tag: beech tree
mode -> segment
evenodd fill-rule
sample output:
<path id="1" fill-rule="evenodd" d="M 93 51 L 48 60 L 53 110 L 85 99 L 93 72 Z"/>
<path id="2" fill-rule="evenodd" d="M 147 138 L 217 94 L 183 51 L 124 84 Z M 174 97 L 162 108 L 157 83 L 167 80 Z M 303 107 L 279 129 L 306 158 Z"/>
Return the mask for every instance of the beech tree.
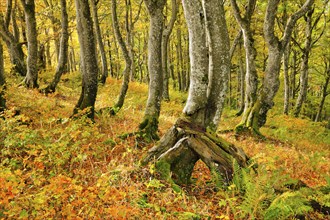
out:
<path id="1" fill-rule="evenodd" d="M 150 81 L 149 82 L 149 87 L 148 98 L 143 120 L 139 126 L 139 132 L 145 134 L 147 139 L 159 139 L 157 134 L 158 130 L 158 123 L 160 112 L 162 95 L 163 85 L 162 62 L 162 56 L 161 51 L 162 43 L 162 39 L 164 20 L 163 9 L 165 5 L 166 1 L 164 0 L 144 0 L 148 13 L 150 17 L 150 22 L 148 44 L 148 69 Z"/>
<path id="2" fill-rule="evenodd" d="M 50 84 L 44 89 L 43 90 L 44 93 L 51 93 L 55 92 L 55 90 L 61 78 L 62 74 L 68 71 L 68 42 L 69 38 L 68 27 L 69 22 L 68 21 L 68 16 L 67 11 L 66 0 L 62 0 L 60 1 L 61 5 L 61 36 L 59 54 L 58 63 L 56 69 L 54 78 Z"/>
<path id="3" fill-rule="evenodd" d="M 108 66 L 105 49 L 104 48 L 104 44 L 102 39 L 102 35 L 100 27 L 100 22 L 99 22 L 97 5 L 99 1 L 93 0 L 91 0 L 90 3 L 91 3 L 93 23 L 94 25 L 95 33 L 98 45 L 99 50 L 101 57 L 102 66 L 101 73 L 101 82 L 104 84 L 108 75 Z"/>
<path id="4" fill-rule="evenodd" d="M 285 26 L 283 35 L 281 39 L 278 38 L 275 33 L 275 21 L 277 10 L 280 0 L 269 0 L 267 6 L 264 22 L 264 33 L 265 39 L 268 49 L 268 57 L 265 71 L 265 75 L 262 86 L 259 92 L 258 98 L 253 106 L 249 116 L 247 122 L 244 126 L 247 128 L 251 129 L 258 134 L 260 134 L 259 129 L 261 127 L 266 123 L 267 115 L 268 111 L 272 108 L 274 104 L 273 100 L 279 88 L 280 83 L 279 78 L 281 59 L 283 55 L 285 49 L 291 38 L 291 34 L 293 30 L 294 26 L 299 18 L 300 18 L 310 9 L 314 2 L 314 0 L 307 0 L 301 8 L 290 16 L 286 25 Z"/>
<path id="5" fill-rule="evenodd" d="M 256 60 L 257 52 L 254 46 L 254 39 L 253 34 L 251 28 L 252 17 L 256 4 L 256 0 L 249 0 L 246 7 L 246 11 L 244 16 L 242 16 L 239 8 L 237 4 L 236 0 L 231 0 L 231 4 L 234 12 L 234 15 L 242 31 L 244 43 L 246 64 L 245 83 L 245 87 L 244 110 L 242 118 L 240 124 L 236 128 L 237 131 L 243 127 L 248 126 L 250 112 L 257 99 L 258 77 L 256 67 Z"/>
<path id="6" fill-rule="evenodd" d="M 163 80 L 163 92 L 162 96 L 165 101 L 169 101 L 169 82 L 168 84 L 169 77 L 168 58 L 168 42 L 173 29 L 173 27 L 177 18 L 178 9 L 178 5 L 176 0 L 171 0 L 171 17 L 169 23 L 165 25 L 163 32 L 162 41 L 162 60 Z"/>
<path id="7" fill-rule="evenodd" d="M 188 99 L 183 110 L 183 114 L 167 132 L 156 146 L 151 149 L 142 162 L 146 163 L 156 158 L 156 167 L 167 180 L 180 184 L 186 184 L 190 182 L 190 177 L 195 163 L 200 159 L 209 167 L 217 183 L 222 184 L 222 181 L 228 182 L 232 178 L 233 170 L 233 163 L 234 157 L 241 166 L 245 166 L 248 159 L 242 150 L 213 135 L 219 122 L 226 90 L 230 68 L 229 45 L 229 38 L 226 23 L 223 3 L 217 0 L 205 0 L 201 2 L 198 0 L 183 0 L 184 12 L 189 32 L 189 52 L 191 68 L 190 85 Z M 207 47 L 207 33 L 209 37 Z"/>
<path id="8" fill-rule="evenodd" d="M 25 85 L 29 88 L 37 88 L 38 86 L 38 65 L 37 67 L 38 61 L 38 48 L 37 31 L 37 27 L 35 13 L 35 1 L 33 0 L 21 0 L 22 5 L 24 10 L 26 25 L 27 36 L 28 46 L 27 67 L 27 72 L 26 76 L 24 80 Z"/>
<path id="9" fill-rule="evenodd" d="M 12 0 L 7 0 L 6 3 L 6 11 L 4 16 L 1 12 L 0 15 L 0 35 L 3 41 L 6 45 L 7 46 L 10 57 L 11 62 L 13 65 L 14 70 L 22 76 L 25 76 L 26 74 L 25 55 L 22 48 L 23 43 L 21 42 L 20 41 L 20 35 L 18 27 L 16 21 L 16 14 L 15 16 L 17 6 L 15 3 L 15 7 L 13 7 Z M 11 32 L 10 23 L 12 23 L 12 30 Z"/>
<path id="10" fill-rule="evenodd" d="M 6 101 L 4 97 L 4 87 L 5 83 L 4 70 L 4 63 L 3 52 L 3 48 L 1 40 L 0 41 L 0 112 L 1 112 L 5 109 L 6 105 Z"/>
<path id="11" fill-rule="evenodd" d="M 94 37 L 93 26 L 93 22 L 91 16 L 89 4 L 88 0 L 75 0 L 76 9 L 76 13 L 77 27 L 80 49 L 80 58 L 82 81 L 82 89 L 80 97 L 76 106 L 75 105 L 74 114 L 77 114 L 79 110 L 87 109 L 87 116 L 92 119 L 94 118 L 94 108 L 97 92 L 98 68 L 97 64 L 95 42 Z"/>

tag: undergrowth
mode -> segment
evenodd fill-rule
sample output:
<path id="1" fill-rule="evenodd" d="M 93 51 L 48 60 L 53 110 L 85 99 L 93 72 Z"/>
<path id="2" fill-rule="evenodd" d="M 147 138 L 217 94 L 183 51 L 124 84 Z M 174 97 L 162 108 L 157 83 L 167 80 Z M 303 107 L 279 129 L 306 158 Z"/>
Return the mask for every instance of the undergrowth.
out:
<path id="1" fill-rule="evenodd" d="M 239 169 L 236 165 L 234 178 L 229 187 L 219 188 L 215 187 L 210 180 L 210 172 L 203 163 L 197 162 L 193 175 L 195 183 L 188 186 L 183 186 L 181 191 L 174 190 L 170 184 L 160 179 L 151 166 L 141 167 L 139 160 L 154 143 L 141 145 L 134 135 L 122 140 L 119 135 L 136 131 L 143 116 L 147 95 L 147 86 L 135 82 L 131 83 L 123 108 L 113 117 L 107 114 L 97 114 L 94 123 L 83 117 L 78 119 L 69 119 L 80 93 L 80 77 L 78 73 L 65 74 L 55 93 L 47 96 L 42 95 L 36 90 L 29 90 L 18 86 L 22 79 L 8 77 L 6 94 L 8 109 L 0 120 L 0 219 L 190 219 L 292 219 L 303 215 L 311 219 L 320 219 L 328 217 L 311 209 L 310 201 L 316 201 L 325 206 L 329 206 L 330 200 L 329 195 L 318 189 L 330 185 L 329 177 L 329 131 L 324 129 L 321 123 L 313 123 L 307 120 L 272 114 L 265 128 L 261 130 L 266 136 L 267 140 L 261 140 L 251 137 L 236 137 L 230 132 L 223 135 L 223 137 L 241 147 L 259 164 L 258 168 Z M 159 132 L 161 136 L 174 122 L 181 113 L 186 98 L 186 94 L 171 90 L 171 101 L 162 104 Z M 109 78 L 104 86 L 100 85 L 95 109 L 113 106 L 122 82 Z M 230 129 L 240 120 L 234 116 L 234 111 L 225 110 L 220 129 Z M 295 183 L 297 178 L 314 189 L 306 188 L 292 190 L 286 186 Z M 51 77 L 41 75 L 41 86 Z"/>

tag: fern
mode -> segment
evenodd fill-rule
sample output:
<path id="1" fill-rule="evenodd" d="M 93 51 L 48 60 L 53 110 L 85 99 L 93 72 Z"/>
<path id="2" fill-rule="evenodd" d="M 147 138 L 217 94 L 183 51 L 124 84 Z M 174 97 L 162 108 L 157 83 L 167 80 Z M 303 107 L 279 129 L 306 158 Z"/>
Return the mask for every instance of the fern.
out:
<path id="1" fill-rule="evenodd" d="M 302 215 L 313 209 L 308 205 L 309 201 L 299 192 L 285 192 L 275 198 L 269 207 L 265 212 L 264 220 L 281 219 L 288 219 L 288 218 L 293 216 Z"/>

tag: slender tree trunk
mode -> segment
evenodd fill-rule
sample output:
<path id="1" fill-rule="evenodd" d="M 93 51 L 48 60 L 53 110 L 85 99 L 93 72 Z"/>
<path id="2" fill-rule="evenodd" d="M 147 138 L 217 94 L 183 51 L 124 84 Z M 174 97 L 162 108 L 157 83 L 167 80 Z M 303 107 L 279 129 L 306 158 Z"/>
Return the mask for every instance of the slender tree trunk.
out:
<path id="1" fill-rule="evenodd" d="M 163 31 L 162 42 L 162 58 L 163 78 L 163 92 L 162 96 L 165 101 L 169 101 L 170 97 L 169 96 L 169 77 L 168 58 L 168 45 L 169 39 L 173 29 L 173 27 L 177 17 L 177 13 L 178 9 L 176 0 L 172 0 L 171 3 L 171 18 L 169 22 L 166 26 Z"/>
<path id="2" fill-rule="evenodd" d="M 19 41 L 19 32 L 18 32 L 15 14 L 15 11 L 12 10 L 12 0 L 7 0 L 7 7 L 6 14 L 5 18 L 1 12 L 0 17 L 0 35 L 3 41 L 4 42 L 5 42 L 9 52 L 11 63 L 12 63 L 14 67 L 13 66 L 14 71 L 18 73 L 22 76 L 26 76 L 26 66 L 24 61 L 25 57 L 25 56 L 22 49 L 22 45 Z M 9 27 L 10 19 L 12 20 L 14 32 L 12 33 L 10 32 Z"/>
<path id="3" fill-rule="evenodd" d="M 82 78 L 82 91 L 80 97 L 76 106 L 75 105 L 74 114 L 77 114 L 79 110 L 83 110 L 87 109 L 87 112 L 85 112 L 89 118 L 94 119 L 94 111 L 95 101 L 97 93 L 97 83 L 98 77 L 97 64 L 94 35 L 93 28 L 93 22 L 91 17 L 89 5 L 88 0 L 75 0 L 76 10 L 77 28 L 80 47 L 80 58 Z"/>
<path id="4" fill-rule="evenodd" d="M 112 0 L 112 15 L 113 27 L 115 34 L 116 38 L 121 49 L 125 60 L 125 68 L 123 74 L 123 80 L 119 96 L 117 101 L 113 108 L 112 108 L 110 112 L 111 114 L 115 114 L 120 110 L 124 103 L 129 84 L 131 68 L 131 65 L 132 61 L 129 55 L 129 53 L 125 43 L 120 32 L 119 24 L 116 10 L 116 0 Z"/>
<path id="5" fill-rule="evenodd" d="M 330 94 L 330 92 L 327 92 L 328 87 L 330 80 L 330 67 L 328 66 L 327 65 L 328 69 L 326 71 L 326 75 L 325 82 L 322 89 L 323 90 L 322 93 L 322 97 L 320 102 L 319 105 L 317 114 L 315 118 L 315 122 L 321 121 L 321 116 L 323 109 L 326 97 Z"/>
<path id="6" fill-rule="evenodd" d="M 289 111 L 290 92 L 290 88 L 289 71 L 289 66 L 290 52 L 291 48 L 290 47 L 290 42 L 285 49 L 283 57 L 283 63 L 284 81 L 284 106 L 283 113 L 287 115 L 288 115 Z"/>
<path id="7" fill-rule="evenodd" d="M 3 49 L 1 39 L 0 42 L 0 114 L 6 107 L 6 101 L 4 97 L 5 82 L 4 71 L 4 64 L 3 53 Z"/>
<path id="8" fill-rule="evenodd" d="M 291 94 L 290 92 L 291 99 L 295 99 L 296 95 L 296 83 L 297 67 L 297 51 L 293 49 L 292 64 L 291 79 L 290 88 Z"/>
<path id="9" fill-rule="evenodd" d="M 165 0 L 159 0 L 155 1 L 151 0 L 144 0 L 146 6 L 150 17 L 150 22 L 148 44 L 148 70 L 150 79 L 149 84 L 149 90 L 147 104 L 145 111 L 144 117 L 139 127 L 140 132 L 145 134 L 146 139 L 154 140 L 159 138 L 157 134 L 158 128 L 158 123 L 160 112 L 162 95 L 163 85 L 162 62 L 161 45 L 162 47 L 162 37 L 164 21 L 164 16 L 162 12 L 166 2 Z"/>
<path id="10" fill-rule="evenodd" d="M 301 111 L 303 103 L 305 102 L 307 95 L 308 81 L 309 61 L 309 55 L 311 51 L 312 47 L 312 28 L 313 30 L 312 24 L 312 20 L 313 10 L 310 10 L 306 17 L 306 37 L 305 46 L 303 50 L 303 55 L 301 67 L 300 82 L 300 89 L 297 100 L 296 101 L 294 113 L 294 117 L 298 117 Z"/>
<path id="11" fill-rule="evenodd" d="M 24 80 L 25 85 L 29 88 L 37 88 L 38 86 L 38 69 L 37 65 L 38 61 L 38 48 L 37 31 L 37 27 L 35 13 L 35 1 L 33 0 L 21 0 L 24 9 L 27 31 L 28 48 L 27 67 L 27 74 Z"/>
<path id="12" fill-rule="evenodd" d="M 239 83 L 240 81 L 239 85 L 240 101 L 240 108 L 236 116 L 240 116 L 244 111 L 245 107 L 245 74 L 246 74 L 244 70 L 244 64 L 242 56 L 242 47 L 240 42 L 239 46 L 240 50 L 239 51 L 239 80 L 240 78 Z"/>
<path id="13" fill-rule="evenodd" d="M 257 52 L 254 46 L 254 40 L 251 28 L 251 20 L 256 4 L 256 0 L 249 0 L 244 17 L 241 16 L 240 10 L 235 0 L 231 0 L 231 2 L 235 17 L 240 26 L 242 30 L 244 43 L 246 64 L 245 84 L 245 99 L 243 115 L 240 123 L 236 127 L 236 131 L 238 132 L 243 129 L 245 129 L 249 127 L 251 123 L 251 119 L 249 116 L 255 103 L 257 99 L 258 79 L 255 60 L 257 55 Z"/>
<path id="14" fill-rule="evenodd" d="M 261 127 L 266 123 L 267 115 L 268 111 L 273 107 L 274 103 L 274 98 L 279 88 L 280 83 L 279 76 L 281 61 L 282 55 L 283 57 L 284 50 L 289 42 L 294 27 L 298 19 L 300 18 L 310 9 L 314 2 L 314 0 L 307 0 L 304 4 L 298 11 L 291 15 L 285 27 L 284 33 L 282 38 L 280 41 L 275 35 L 275 19 L 279 2 L 281 0 L 269 0 L 267 6 L 264 24 L 264 32 L 265 38 L 268 48 L 268 56 L 263 83 L 259 96 L 249 116 L 251 119 L 247 127 L 251 127 L 258 134 L 260 134 L 259 129 Z"/>
<path id="15" fill-rule="evenodd" d="M 68 69 L 68 42 L 69 38 L 68 27 L 68 17 L 66 4 L 66 0 L 61 0 L 61 24 L 62 30 L 61 34 L 60 47 L 59 57 L 57 67 L 55 73 L 55 75 L 53 81 L 42 91 L 47 94 L 55 92 L 56 87 L 59 82 L 62 75 L 64 73 L 69 70 Z M 73 62 L 72 65 L 74 65 Z"/>
<path id="16" fill-rule="evenodd" d="M 97 9 L 97 4 L 96 0 L 91 0 L 92 12 L 93 22 L 95 30 L 96 40 L 97 38 L 98 47 L 100 52 L 102 65 L 101 80 L 101 81 L 104 85 L 106 81 L 106 79 L 108 76 L 108 67 L 106 55 L 103 42 L 102 37 L 100 26 Z"/>

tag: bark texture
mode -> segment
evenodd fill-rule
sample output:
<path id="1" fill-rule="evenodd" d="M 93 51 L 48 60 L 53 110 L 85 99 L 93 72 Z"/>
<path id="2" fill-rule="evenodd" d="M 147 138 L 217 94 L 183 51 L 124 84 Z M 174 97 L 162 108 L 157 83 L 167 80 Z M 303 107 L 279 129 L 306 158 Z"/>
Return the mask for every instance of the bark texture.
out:
<path id="1" fill-rule="evenodd" d="M 232 179 L 234 159 L 241 166 L 246 166 L 248 158 L 242 150 L 228 143 L 224 140 L 206 131 L 210 123 L 217 125 L 218 121 L 214 123 L 215 115 L 219 112 L 218 108 L 222 108 L 221 101 L 221 94 L 225 88 L 215 88 L 215 85 L 221 86 L 228 83 L 228 71 L 230 63 L 229 58 L 229 38 L 225 23 L 223 6 L 218 0 L 213 0 L 203 1 L 203 5 L 199 0 L 184 0 L 183 5 L 189 31 L 189 36 L 190 48 L 189 53 L 191 61 L 191 85 L 189 92 L 188 100 L 184 109 L 184 116 L 178 119 L 172 128 L 171 127 L 156 146 L 151 149 L 143 161 L 145 163 L 156 160 L 156 168 L 161 174 L 163 178 L 174 184 L 186 184 L 190 183 L 190 179 L 195 163 L 200 159 L 210 168 L 214 182 L 219 186 L 228 183 Z M 208 46 L 206 44 L 206 32 L 205 21 L 207 21 L 207 29 L 210 36 L 210 51 L 212 51 L 212 67 L 209 72 Z M 219 44 L 211 41 L 220 36 L 224 37 Z M 212 83 L 208 88 L 208 74 L 212 75 Z M 213 92 L 219 94 L 217 103 L 213 97 Z M 224 79 L 219 79 L 217 74 L 223 74 Z M 209 105 L 215 108 L 209 111 L 207 111 Z M 215 73 L 215 70 L 220 70 L 222 73 Z"/>
<path id="2" fill-rule="evenodd" d="M 69 38 L 68 27 L 68 17 L 66 4 L 66 0 L 61 0 L 61 29 L 62 27 L 61 35 L 60 46 L 58 62 L 56 69 L 54 78 L 53 81 L 42 91 L 47 94 L 55 92 L 57 85 L 60 81 L 62 74 L 68 71 L 68 42 Z"/>
<path id="3" fill-rule="evenodd" d="M 255 103 L 257 99 L 258 79 L 255 60 L 257 55 L 257 52 L 254 46 L 254 40 L 252 30 L 251 31 L 252 16 L 254 12 L 256 4 L 256 0 L 249 0 L 246 9 L 244 16 L 242 16 L 239 8 L 237 4 L 236 0 L 231 0 L 231 4 L 234 12 L 234 15 L 243 33 L 243 37 L 245 52 L 246 73 L 245 74 L 245 98 L 244 109 L 241 121 L 237 127 L 236 126 L 236 131 L 247 128 L 251 125 L 251 119 L 249 116 Z"/>
<path id="4" fill-rule="evenodd" d="M 252 130 L 260 135 L 259 128 L 261 127 L 266 123 L 267 115 L 268 111 L 272 108 L 274 104 L 273 100 L 279 88 L 280 83 L 279 79 L 279 75 L 281 62 L 281 58 L 287 45 L 289 42 L 294 26 L 299 18 L 300 18 L 310 9 L 314 2 L 314 0 L 307 0 L 301 8 L 296 12 L 290 16 L 287 23 L 285 27 L 283 36 L 281 40 L 275 35 L 275 20 L 278 6 L 280 1 L 278 0 L 269 0 L 267 6 L 265 18 L 264 23 L 264 33 L 265 39 L 268 49 L 268 57 L 265 71 L 265 75 L 258 99 L 254 105 L 250 114 L 251 122 L 248 127 L 254 129 Z"/>
<path id="5" fill-rule="evenodd" d="M 108 65 L 106 57 L 106 53 L 104 48 L 104 44 L 102 38 L 102 37 L 99 20 L 98 16 L 97 3 L 98 2 L 100 2 L 96 0 L 91 0 L 92 14 L 94 25 L 96 38 L 97 40 L 99 50 L 101 57 L 102 68 L 101 75 L 101 81 L 104 85 L 106 80 L 106 79 L 108 76 Z"/>
<path id="6" fill-rule="evenodd" d="M 169 93 L 169 76 L 168 57 L 168 45 L 169 39 L 173 29 L 177 16 L 178 11 L 178 7 L 177 0 L 172 0 L 171 3 L 171 18 L 169 22 L 165 27 L 163 31 L 162 42 L 162 58 L 163 78 L 163 99 L 168 102 L 170 98 Z"/>
<path id="7" fill-rule="evenodd" d="M 76 10 L 77 28 L 79 40 L 80 48 L 80 57 L 82 80 L 82 91 L 80 97 L 76 106 L 75 105 L 74 114 L 77 114 L 79 110 L 85 110 L 88 112 L 85 112 L 89 118 L 94 119 L 94 109 L 95 101 L 97 93 L 97 82 L 98 76 L 96 55 L 94 35 L 93 28 L 93 22 L 91 17 L 89 5 L 88 0 L 75 0 Z"/>
<path id="8" fill-rule="evenodd" d="M 0 114 L 6 107 L 6 101 L 4 97 L 5 82 L 4 71 L 4 67 L 3 50 L 2 43 L 0 40 Z"/>
<path id="9" fill-rule="evenodd" d="M 144 133 L 147 139 L 159 139 L 157 134 L 158 126 L 158 120 L 160 112 L 163 85 L 162 62 L 161 49 L 164 20 L 163 12 L 162 12 L 166 2 L 165 0 L 144 0 L 148 12 L 150 17 L 150 22 L 148 44 L 148 65 L 149 79 L 149 88 L 147 104 L 143 120 L 139 127 L 140 132 Z"/>
<path id="10" fill-rule="evenodd" d="M 7 0 L 6 11 L 5 16 L 5 18 L 1 12 L 0 17 L 0 35 L 3 41 L 6 45 L 8 49 L 10 57 L 11 63 L 12 63 L 14 67 L 13 66 L 14 71 L 18 73 L 22 76 L 26 76 L 26 67 L 24 59 L 25 59 L 25 56 L 22 49 L 22 45 L 19 41 L 19 33 L 18 28 L 16 22 L 15 9 L 17 8 L 12 9 L 12 0 Z M 12 20 L 13 28 L 13 32 L 11 32 L 9 27 L 10 23 L 11 19 Z"/>
<path id="11" fill-rule="evenodd" d="M 35 1 L 33 0 L 21 0 L 24 10 L 26 25 L 26 33 L 28 44 L 27 68 L 27 72 L 26 76 L 24 80 L 25 85 L 29 88 L 37 88 L 38 86 L 38 69 L 37 65 L 38 61 L 38 49 L 37 30 L 35 12 Z"/>
<path id="12" fill-rule="evenodd" d="M 121 88 L 120 93 L 118 97 L 118 99 L 115 105 L 110 109 L 110 113 L 114 115 L 115 114 L 122 108 L 127 92 L 129 84 L 131 68 L 132 61 L 128 50 L 125 42 L 123 39 L 122 34 L 121 34 L 118 20 L 117 11 L 116 0 L 112 0 L 112 17 L 113 27 L 115 34 L 117 40 L 125 60 L 125 68 L 123 72 L 123 79 Z"/>
<path id="13" fill-rule="evenodd" d="M 310 10 L 305 17 L 306 19 L 306 27 L 305 32 L 306 36 L 305 45 L 303 51 L 302 61 L 301 65 L 300 84 L 300 88 L 297 100 L 296 101 L 294 113 L 294 117 L 298 117 L 301 111 L 304 102 L 305 102 L 307 95 L 308 81 L 309 61 L 309 57 L 312 47 L 312 29 L 313 31 L 312 17 L 314 10 Z"/>
<path id="14" fill-rule="evenodd" d="M 227 89 L 230 71 L 230 65 L 231 65 L 229 52 L 230 48 L 230 43 L 225 17 L 225 13 L 223 5 L 220 1 L 203 1 L 203 7 L 205 12 L 207 24 L 207 30 L 209 38 L 209 73 L 207 97 L 208 97 L 206 108 L 206 125 L 210 130 L 214 132 L 217 130 L 223 108 L 224 108 L 224 103 L 226 96 Z"/>

